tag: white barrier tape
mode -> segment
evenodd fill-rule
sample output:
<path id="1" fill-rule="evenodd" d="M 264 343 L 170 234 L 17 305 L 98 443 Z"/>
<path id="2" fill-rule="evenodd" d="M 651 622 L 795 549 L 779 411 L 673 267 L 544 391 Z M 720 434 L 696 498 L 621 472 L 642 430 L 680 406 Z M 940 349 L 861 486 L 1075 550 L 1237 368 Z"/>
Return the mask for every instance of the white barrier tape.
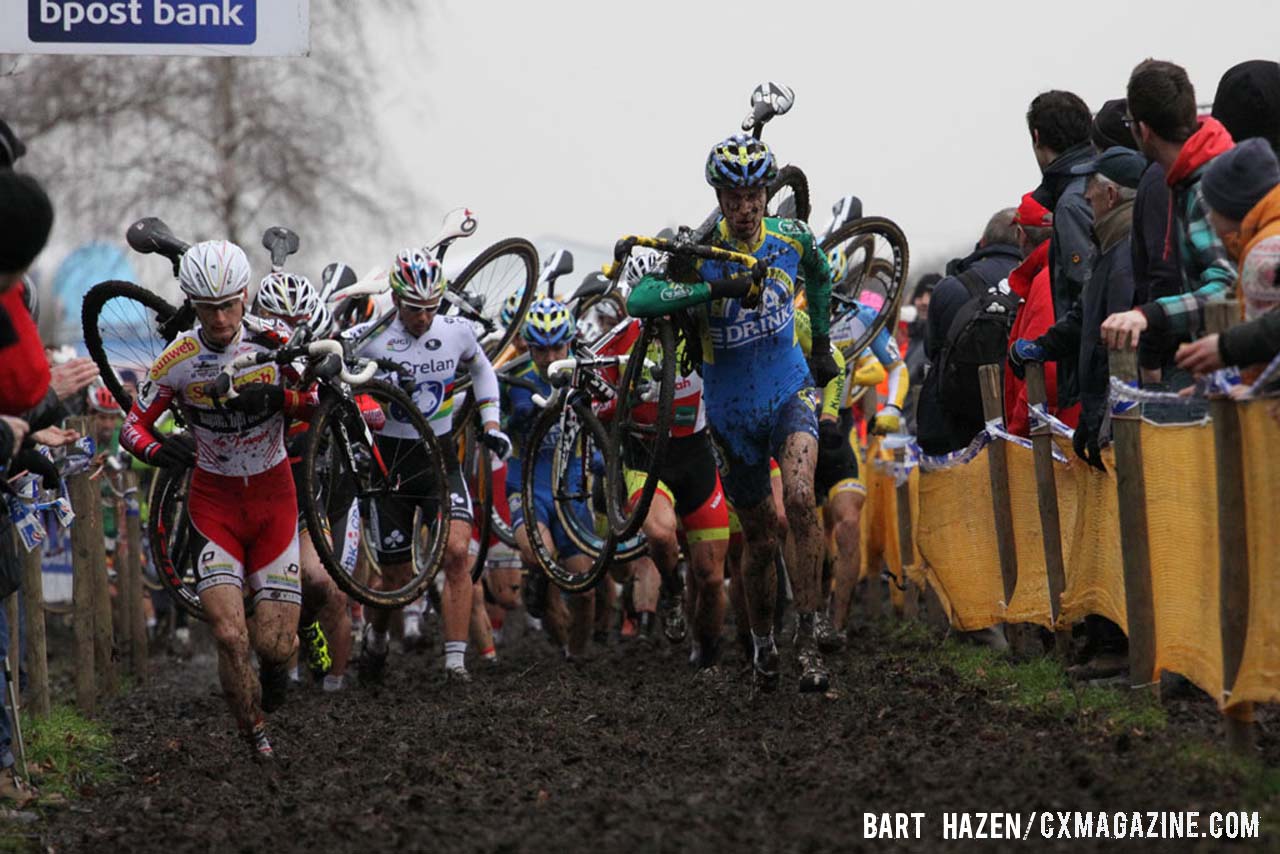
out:
<path id="1" fill-rule="evenodd" d="M 1267 366 L 1258 377 L 1244 396 L 1247 399 L 1252 399 L 1258 396 L 1261 389 L 1269 385 L 1280 378 L 1280 355 L 1277 355 Z"/>
<path id="2" fill-rule="evenodd" d="M 1027 449 L 1032 449 L 1032 443 L 1029 439 L 1012 434 L 1005 430 L 1001 419 L 994 419 L 986 423 L 985 428 L 988 435 L 993 439 L 1000 439 Z M 1052 449 L 1053 459 L 1061 463 L 1067 463 L 1067 459 L 1055 445 Z"/>
<path id="3" fill-rule="evenodd" d="M 31 552 L 47 539 L 47 532 L 32 508 L 11 494 L 6 494 L 5 498 L 11 520 L 26 551 Z"/>
<path id="4" fill-rule="evenodd" d="M 1045 404 L 1036 404 L 1029 407 L 1029 416 L 1030 426 L 1033 431 L 1047 425 L 1054 434 L 1070 439 L 1074 437 L 1075 430 L 1067 425 L 1052 414 L 1048 412 Z"/>

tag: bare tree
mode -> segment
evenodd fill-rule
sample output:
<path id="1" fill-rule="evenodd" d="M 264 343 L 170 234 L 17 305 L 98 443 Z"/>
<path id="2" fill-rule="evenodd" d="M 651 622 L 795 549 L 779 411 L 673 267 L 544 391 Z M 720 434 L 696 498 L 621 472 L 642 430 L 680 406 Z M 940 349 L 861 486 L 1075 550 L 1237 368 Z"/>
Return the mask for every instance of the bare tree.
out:
<path id="1" fill-rule="evenodd" d="M 119 239 L 127 222 L 144 215 L 161 214 L 187 234 L 250 241 L 266 226 L 278 221 L 317 237 L 315 246 L 351 217 L 386 216 L 375 189 L 390 179 L 377 146 L 369 95 L 374 83 L 369 16 L 395 14 L 411 23 L 423 14 L 412 0 L 311 0 L 312 55 L 301 58 L 252 58 L 47 56 L 19 58 L 12 72 L 0 78 L 0 104 L 31 150 L 22 167 L 43 177 L 59 202 L 59 215 L 73 222 L 78 235 Z"/>

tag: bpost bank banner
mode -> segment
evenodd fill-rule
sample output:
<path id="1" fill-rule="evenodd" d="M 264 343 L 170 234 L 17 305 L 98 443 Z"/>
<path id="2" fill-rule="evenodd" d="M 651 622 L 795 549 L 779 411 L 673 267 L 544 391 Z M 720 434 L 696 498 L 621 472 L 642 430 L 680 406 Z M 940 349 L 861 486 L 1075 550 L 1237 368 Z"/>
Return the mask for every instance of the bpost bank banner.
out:
<path id="1" fill-rule="evenodd" d="M 309 0 L 82 0 L 0 0 L 0 53 L 51 53 L 230 56 L 297 56 L 309 52 Z"/>

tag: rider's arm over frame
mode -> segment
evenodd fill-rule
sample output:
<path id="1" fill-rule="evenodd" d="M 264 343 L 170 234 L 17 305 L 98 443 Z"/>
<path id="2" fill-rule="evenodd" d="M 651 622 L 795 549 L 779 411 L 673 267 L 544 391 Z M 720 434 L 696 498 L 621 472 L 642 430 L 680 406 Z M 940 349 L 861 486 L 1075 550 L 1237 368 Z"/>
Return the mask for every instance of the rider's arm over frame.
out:
<path id="1" fill-rule="evenodd" d="M 462 359 L 472 379 L 474 395 L 479 408 L 481 419 L 486 428 L 499 428 L 500 414 L 499 398 L 500 390 L 497 375 L 489 359 L 476 341 L 470 353 L 464 353 Z"/>
<path id="2" fill-rule="evenodd" d="M 627 300 L 627 312 L 634 317 L 655 317 L 667 315 L 675 311 L 707 303 L 714 299 L 711 286 L 705 280 L 689 284 L 672 281 L 658 274 L 650 274 L 643 277 L 633 287 Z"/>
<path id="3" fill-rule="evenodd" d="M 167 410 L 175 395 L 175 389 L 157 380 L 149 380 L 153 385 L 146 396 L 150 398 L 150 403 L 144 403 L 144 395 L 141 393 L 136 397 L 120 431 L 120 445 L 131 454 L 143 462 L 150 463 L 162 442 L 155 432 L 155 423 Z"/>
<path id="4" fill-rule="evenodd" d="M 814 336 L 825 337 L 829 335 L 830 321 L 830 297 L 832 289 L 831 271 L 827 256 L 819 247 L 813 233 L 805 226 L 800 238 L 803 249 L 800 267 L 804 275 L 807 307 Z"/>
<path id="5" fill-rule="evenodd" d="M 894 407 L 900 412 L 903 406 L 909 390 L 909 372 L 903 360 L 888 328 L 881 330 L 873 341 L 870 349 L 888 373 L 888 393 L 885 405 Z"/>

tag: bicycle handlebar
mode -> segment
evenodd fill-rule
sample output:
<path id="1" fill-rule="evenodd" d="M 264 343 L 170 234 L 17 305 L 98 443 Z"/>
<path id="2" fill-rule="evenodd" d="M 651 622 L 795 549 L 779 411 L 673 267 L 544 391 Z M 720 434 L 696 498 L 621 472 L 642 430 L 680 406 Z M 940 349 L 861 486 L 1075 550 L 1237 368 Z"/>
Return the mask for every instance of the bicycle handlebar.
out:
<path id="1" fill-rule="evenodd" d="M 687 238 L 668 239 L 636 235 L 627 235 L 620 239 L 615 246 L 615 259 L 603 268 L 604 275 L 611 279 L 616 279 L 625 260 L 636 246 L 645 247 L 664 252 L 726 263 L 734 263 L 746 267 L 753 279 L 759 282 L 766 277 L 768 269 L 767 261 L 748 254 L 709 245 L 695 243 Z"/>
<path id="2" fill-rule="evenodd" d="M 337 341 L 326 339 L 298 347 L 285 347 L 275 351 L 250 353 L 237 357 L 215 379 L 213 392 L 215 397 L 233 399 L 238 396 L 233 380 L 237 372 L 253 366 L 271 363 L 286 364 L 300 358 L 314 358 L 336 354 L 340 359 L 344 357 L 343 345 Z M 348 371 L 344 360 L 343 366 L 338 375 L 342 382 L 355 386 L 363 385 L 371 380 L 380 367 L 376 361 L 367 361 L 355 374 Z"/>

